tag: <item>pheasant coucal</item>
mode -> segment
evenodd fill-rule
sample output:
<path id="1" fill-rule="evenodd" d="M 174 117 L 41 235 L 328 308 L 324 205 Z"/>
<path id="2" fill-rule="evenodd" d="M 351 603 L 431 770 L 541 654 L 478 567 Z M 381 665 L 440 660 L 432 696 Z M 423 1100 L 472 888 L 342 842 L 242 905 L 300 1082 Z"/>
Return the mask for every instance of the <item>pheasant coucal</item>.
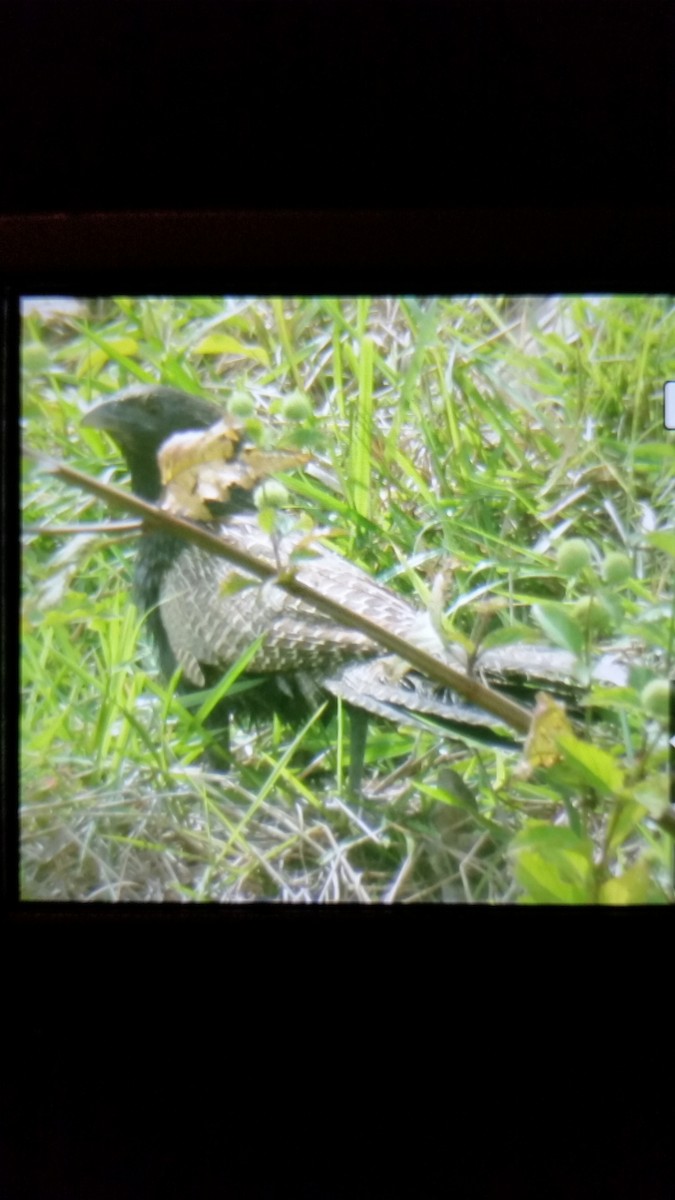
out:
<path id="1" fill-rule="evenodd" d="M 250 586 L 235 586 L 246 573 L 219 557 L 157 529 L 144 530 L 135 566 L 135 595 L 157 647 L 162 672 L 168 679 L 179 664 L 183 668 L 184 686 L 213 687 L 258 637 L 263 640 L 241 679 L 249 686 L 225 697 L 221 709 L 257 718 L 276 711 L 288 720 L 299 720 L 328 697 L 341 697 L 355 713 L 372 714 L 398 723 L 434 725 L 456 733 L 493 725 L 495 720 L 479 709 L 454 703 L 450 695 L 356 630 L 345 627 L 274 583 L 251 577 Z M 82 424 L 107 431 L 122 451 L 130 472 L 133 492 L 150 502 L 158 502 L 164 494 L 157 452 L 172 435 L 210 429 L 225 415 L 213 402 L 166 387 L 133 387 L 88 412 Z M 433 627 L 429 617 L 340 555 L 313 542 L 311 558 L 303 559 L 303 577 L 313 587 L 455 667 L 461 664 Z M 299 531 L 272 537 L 261 529 L 250 488 L 232 487 L 226 503 L 213 503 L 207 525 L 233 543 L 278 569 L 288 565 L 294 551 L 307 536 Z M 351 784 L 359 786 L 366 722 L 353 721 Z M 506 662 L 497 652 L 491 665 L 493 677 L 502 681 Z M 537 647 L 531 647 L 531 672 L 536 675 Z M 555 670 L 571 673 L 570 655 Z"/>

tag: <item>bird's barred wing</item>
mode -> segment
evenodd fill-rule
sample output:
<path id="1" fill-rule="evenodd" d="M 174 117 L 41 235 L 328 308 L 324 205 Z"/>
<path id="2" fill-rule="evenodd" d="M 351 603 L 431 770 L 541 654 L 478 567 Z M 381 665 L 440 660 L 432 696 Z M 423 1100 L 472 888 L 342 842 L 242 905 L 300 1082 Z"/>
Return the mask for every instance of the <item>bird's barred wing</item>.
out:
<path id="1" fill-rule="evenodd" d="M 345 661 L 383 654 L 381 648 L 367 636 L 339 623 L 271 581 L 263 582 L 230 565 L 226 560 L 189 546 L 182 549 L 164 574 L 160 592 L 160 617 L 174 654 L 194 684 L 201 683 L 199 663 L 219 668 L 233 664 L 259 636 L 264 642 L 249 666 L 250 672 L 329 671 Z M 386 629 L 443 658 L 448 654 L 426 615 L 342 557 L 327 549 L 294 562 L 292 555 L 302 538 L 296 534 L 272 540 L 252 517 L 234 517 L 223 529 L 224 538 L 280 570 L 293 565 L 305 583 Z"/>
<path id="2" fill-rule="evenodd" d="M 159 597 L 161 619 L 173 653 L 191 681 L 200 687 L 204 683 L 200 664 L 225 668 L 235 662 L 259 636 L 264 640 L 248 668 L 252 672 L 327 671 L 346 660 L 375 654 L 379 651 L 372 640 L 352 629 L 338 624 L 309 604 L 289 594 L 271 581 L 263 582 L 231 566 L 225 560 L 192 547 L 185 547 L 163 576 Z M 324 578 L 322 590 L 330 590 L 330 582 Z M 344 600 L 342 587 L 338 596 Z"/>

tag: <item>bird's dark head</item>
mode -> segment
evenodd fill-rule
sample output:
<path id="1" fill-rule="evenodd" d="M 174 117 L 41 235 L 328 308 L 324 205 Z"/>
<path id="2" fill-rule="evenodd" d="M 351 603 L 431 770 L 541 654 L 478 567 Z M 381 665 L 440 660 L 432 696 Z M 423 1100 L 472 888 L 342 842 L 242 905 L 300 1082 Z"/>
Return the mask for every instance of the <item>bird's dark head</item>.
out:
<path id="1" fill-rule="evenodd" d="M 144 499 L 155 501 L 160 497 L 161 484 L 157 453 L 163 442 L 175 433 L 209 428 L 223 416 L 223 410 L 212 402 L 169 387 L 153 386 L 134 386 L 92 409 L 83 419 L 82 426 L 104 430 L 115 441 L 124 456 L 130 471 L 133 491 Z"/>

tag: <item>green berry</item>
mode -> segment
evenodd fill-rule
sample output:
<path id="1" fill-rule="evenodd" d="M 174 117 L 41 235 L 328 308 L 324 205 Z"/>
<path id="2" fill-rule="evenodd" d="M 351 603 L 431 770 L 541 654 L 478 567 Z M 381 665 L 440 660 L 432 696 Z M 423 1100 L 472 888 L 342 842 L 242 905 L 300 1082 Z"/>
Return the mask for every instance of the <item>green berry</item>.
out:
<path id="1" fill-rule="evenodd" d="M 562 542 L 559 546 L 557 553 L 557 561 L 560 571 L 567 576 L 577 575 L 590 564 L 591 556 L 587 543 L 579 537 Z"/>
<path id="2" fill-rule="evenodd" d="M 602 575 L 605 582 L 609 584 L 618 585 L 625 583 L 632 575 L 632 565 L 630 560 L 626 554 L 619 552 L 611 552 L 606 555 L 602 565 Z"/>
<path id="3" fill-rule="evenodd" d="M 610 632 L 613 624 L 613 617 L 610 608 L 600 597 L 588 596 L 577 601 L 572 608 L 572 619 L 580 625 L 584 631 L 588 630 L 596 636 L 601 636 Z"/>
<path id="4" fill-rule="evenodd" d="M 670 682 L 666 679 L 655 679 L 646 685 L 641 692 L 641 701 L 643 709 L 651 716 L 664 720 L 668 720 L 670 700 Z"/>
<path id="5" fill-rule="evenodd" d="M 30 372 L 38 373 L 44 371 L 49 365 L 51 361 L 49 351 L 42 345 L 36 342 L 32 342 L 24 346 L 22 354 L 22 360 L 24 368 Z"/>
<path id="6" fill-rule="evenodd" d="M 242 390 L 238 390 L 233 392 L 228 401 L 227 407 L 230 414 L 243 418 L 249 417 L 253 415 L 255 410 L 255 406 L 252 398 L 249 393 Z"/>
<path id="7" fill-rule="evenodd" d="M 286 419 L 297 421 L 307 420 L 312 414 L 312 407 L 307 397 L 300 392 L 298 390 L 284 400 L 282 409 L 283 415 Z"/>

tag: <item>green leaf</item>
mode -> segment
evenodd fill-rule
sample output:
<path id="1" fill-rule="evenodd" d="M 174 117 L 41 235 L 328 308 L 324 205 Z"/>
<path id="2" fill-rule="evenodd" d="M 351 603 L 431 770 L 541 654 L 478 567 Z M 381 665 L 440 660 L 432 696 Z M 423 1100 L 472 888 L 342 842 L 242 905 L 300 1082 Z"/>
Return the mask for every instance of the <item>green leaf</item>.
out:
<path id="1" fill-rule="evenodd" d="M 224 696 L 233 690 L 233 686 L 238 681 L 239 677 L 248 667 L 262 645 L 264 640 L 262 636 L 256 639 L 243 653 L 236 662 L 232 664 L 216 688 L 210 689 L 205 700 L 203 691 L 201 694 L 203 701 L 197 712 L 198 721 L 203 722 Z M 249 681 L 243 681 L 246 685 Z"/>
<path id="2" fill-rule="evenodd" d="M 606 905 L 621 905 L 642 904 L 647 901 L 652 888 L 648 862 L 641 860 L 617 878 L 612 878 L 601 885 L 599 892 L 599 903 Z"/>
<path id="3" fill-rule="evenodd" d="M 478 812 L 478 806 L 474 793 L 459 774 L 445 764 L 439 772 L 438 788 L 429 787 L 426 794 L 433 795 L 434 798 L 447 805 L 454 806 L 476 813 Z"/>
<path id="4" fill-rule="evenodd" d="M 76 377 L 80 379 L 86 377 L 90 374 L 94 376 L 98 374 L 109 358 L 118 361 L 124 361 L 129 358 L 136 357 L 139 353 L 139 345 L 136 339 L 124 337 L 107 340 L 109 341 L 100 344 L 98 349 L 90 349 L 84 356 L 76 371 Z"/>
<path id="5" fill-rule="evenodd" d="M 657 549 L 664 551 L 675 559 L 675 533 L 667 531 L 650 533 L 646 537 L 646 541 Z"/>
<path id="6" fill-rule="evenodd" d="M 265 350 L 259 346 L 246 345 L 230 335 L 220 334 L 209 334 L 200 341 L 194 348 L 196 352 L 206 355 L 232 354 L 253 359 L 269 367 L 269 358 Z"/>
<path id="7" fill-rule="evenodd" d="M 510 856 L 515 859 L 514 869 L 515 877 L 533 902 L 552 904 L 587 904 L 595 901 L 595 878 L 592 857 L 592 844 L 589 838 L 577 836 L 571 829 L 534 821 L 513 838 L 509 850 Z"/>
<path id="8" fill-rule="evenodd" d="M 516 880 L 534 902 L 544 904 L 586 904 L 594 902 L 589 878 L 588 882 L 579 878 L 579 872 L 576 864 L 560 855 L 555 859 L 545 860 L 540 856 L 530 852 L 522 852 L 518 857 L 515 869 Z"/>
<path id="9" fill-rule="evenodd" d="M 258 514 L 258 522 L 260 529 L 272 536 L 277 531 L 278 527 L 279 516 L 277 511 L 274 507 L 266 506 L 259 509 Z"/>
<path id="10" fill-rule="evenodd" d="M 111 359 L 130 372 L 130 374 L 144 383 L 149 383 L 155 382 L 150 372 L 135 361 L 136 354 L 140 354 L 140 349 L 135 339 L 109 337 L 105 338 L 96 334 L 89 326 L 86 331 L 86 337 L 103 352 L 104 360 Z M 121 347 L 131 350 L 131 356 L 123 351 Z M 78 371 L 78 376 L 82 373 Z"/>
<path id="11" fill-rule="evenodd" d="M 631 789 L 631 798 L 645 809 L 655 819 L 662 817 L 669 807 L 670 801 L 670 786 L 669 779 L 664 775 L 652 775 Z"/>
<path id="12" fill-rule="evenodd" d="M 363 337 L 359 362 L 359 394 L 354 415 L 352 419 L 349 458 L 349 470 L 354 506 L 359 515 L 367 517 L 370 515 L 371 502 L 371 466 L 373 403 L 373 341 L 368 337 Z"/>
<path id="13" fill-rule="evenodd" d="M 645 814 L 645 808 L 635 801 L 629 799 L 617 805 L 613 819 L 612 830 L 608 845 L 609 851 L 614 854 L 622 844 L 634 831 Z"/>
<path id="14" fill-rule="evenodd" d="M 541 602 L 532 607 L 532 617 L 551 641 L 562 648 L 570 651 L 577 657 L 582 654 L 584 646 L 584 635 L 580 625 L 572 620 L 564 605 L 553 602 Z"/>
<path id="15" fill-rule="evenodd" d="M 558 746 L 563 753 L 567 764 L 573 766 L 577 774 L 585 783 L 601 793 L 607 795 L 616 796 L 622 791 L 624 784 L 624 773 L 612 755 L 601 749 L 570 734 L 562 734 L 558 740 Z"/>
<path id="16" fill-rule="evenodd" d="M 482 639 L 480 644 L 482 650 L 509 645 L 537 640 L 537 636 L 530 626 L 515 621 L 512 625 L 500 627 L 490 632 Z"/>
<path id="17" fill-rule="evenodd" d="M 665 442 L 639 443 L 635 448 L 634 453 L 634 457 L 636 465 L 648 465 L 652 463 L 658 464 L 658 463 L 675 459 L 675 445 Z"/>
<path id="18" fill-rule="evenodd" d="M 220 586 L 219 591 L 220 595 L 224 597 L 235 595 L 242 591 L 255 585 L 259 586 L 259 581 L 249 576 L 242 575 L 235 571 L 231 571 Z"/>

